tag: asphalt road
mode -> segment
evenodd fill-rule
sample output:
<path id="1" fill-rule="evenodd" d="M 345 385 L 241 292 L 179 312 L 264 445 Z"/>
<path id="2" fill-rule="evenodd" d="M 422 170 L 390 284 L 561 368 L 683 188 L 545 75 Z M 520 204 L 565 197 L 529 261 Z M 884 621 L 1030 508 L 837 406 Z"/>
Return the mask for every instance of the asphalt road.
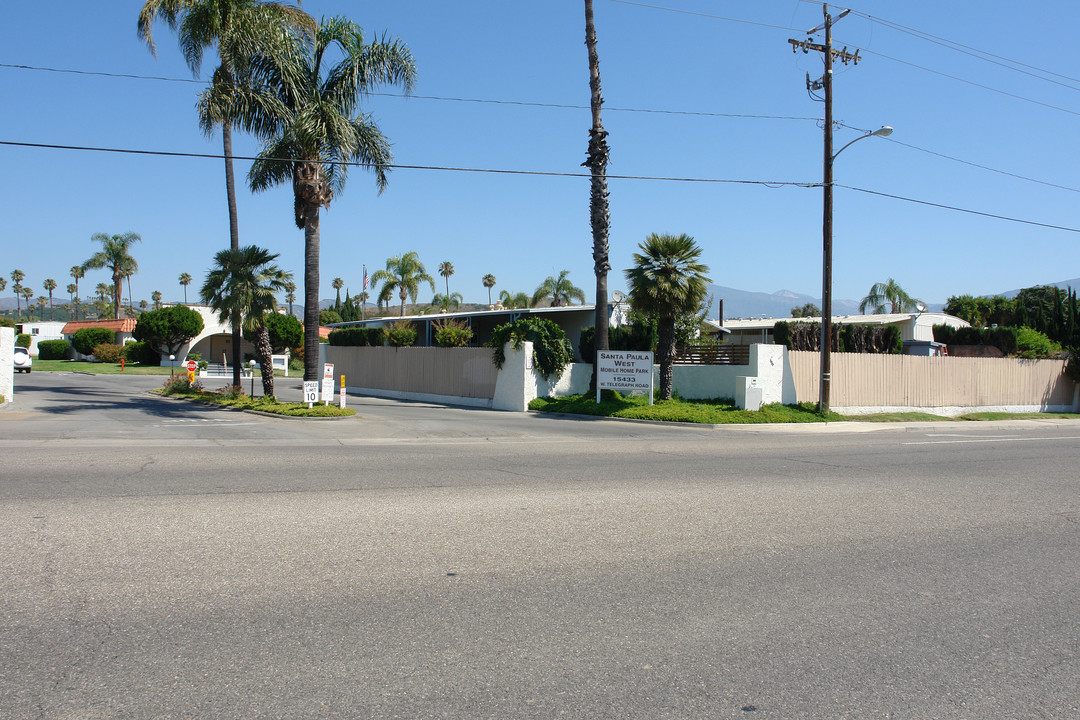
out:
<path id="1" fill-rule="evenodd" d="M 358 418 L 311 422 L 269 418 L 153 397 L 145 392 L 161 379 L 36 373 L 17 377 L 16 405 L 0 414 L 0 718 L 1080 718 L 1080 496 L 1076 474 L 1080 429 L 1076 421 L 704 428 L 561 418 L 353 398 Z"/>

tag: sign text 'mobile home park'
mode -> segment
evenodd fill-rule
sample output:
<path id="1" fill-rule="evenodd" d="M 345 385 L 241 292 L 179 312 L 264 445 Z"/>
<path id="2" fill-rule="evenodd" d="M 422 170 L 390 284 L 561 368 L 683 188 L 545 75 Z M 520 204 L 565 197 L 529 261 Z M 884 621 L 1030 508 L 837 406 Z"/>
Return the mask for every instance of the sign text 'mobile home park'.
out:
<path id="1" fill-rule="evenodd" d="M 637 351 L 597 351 L 597 402 L 600 403 L 600 392 L 603 388 L 630 392 L 639 391 L 647 393 L 651 404 L 653 385 L 653 353 Z"/>

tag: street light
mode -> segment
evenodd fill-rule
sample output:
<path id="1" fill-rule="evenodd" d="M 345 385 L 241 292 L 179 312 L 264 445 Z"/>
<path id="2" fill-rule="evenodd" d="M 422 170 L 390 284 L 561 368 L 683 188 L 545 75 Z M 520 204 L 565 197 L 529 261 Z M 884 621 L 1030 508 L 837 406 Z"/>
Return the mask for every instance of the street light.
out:
<path id="1" fill-rule="evenodd" d="M 867 132 L 863 135 L 847 143 L 834 153 L 832 151 L 832 128 L 831 103 L 827 103 L 826 108 L 823 195 L 823 258 L 822 321 L 820 345 L 821 351 L 819 389 L 819 412 L 826 415 L 829 411 L 829 401 L 831 378 L 831 337 L 832 244 L 833 204 L 832 198 L 833 182 L 833 164 L 837 156 L 845 149 L 856 142 L 871 137 L 886 137 L 892 134 L 893 128 L 889 126 L 883 126 L 877 130 Z M 826 70 L 827 83 L 831 81 L 831 70 Z"/>
<path id="2" fill-rule="evenodd" d="M 253 399 L 254 395 L 254 373 L 256 365 L 256 360 L 252 359 L 249 363 L 251 370 L 250 374 L 251 376 L 251 390 L 250 395 Z"/>
<path id="3" fill-rule="evenodd" d="M 175 354 L 171 354 L 169 355 L 170 365 L 170 376 L 173 376 L 175 368 L 174 362 L 175 358 Z"/>

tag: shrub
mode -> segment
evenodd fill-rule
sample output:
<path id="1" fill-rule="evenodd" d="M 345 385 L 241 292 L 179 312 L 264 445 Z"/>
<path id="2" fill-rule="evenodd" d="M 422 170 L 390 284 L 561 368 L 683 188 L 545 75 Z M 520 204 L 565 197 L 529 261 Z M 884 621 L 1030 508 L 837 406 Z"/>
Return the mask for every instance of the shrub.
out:
<path id="1" fill-rule="evenodd" d="M 178 305 L 145 312 L 139 316 L 133 335 L 136 340 L 146 341 L 166 354 L 176 354 L 183 345 L 203 331 L 204 323 L 202 317 L 199 313 L 183 305 Z"/>
<path id="2" fill-rule="evenodd" d="M 122 349 L 120 345 L 113 343 L 101 343 L 93 347 L 91 354 L 95 357 L 98 362 L 111 363 L 118 363 L 120 359 Z"/>
<path id="3" fill-rule="evenodd" d="M 330 309 L 324 309 L 319 312 L 319 321 L 321 326 L 330 325 L 344 322 L 340 314 L 334 310 Z"/>
<path id="4" fill-rule="evenodd" d="M 17 334 L 15 344 L 17 346 L 29 348 L 31 344 L 32 340 L 30 335 L 25 333 Z"/>
<path id="5" fill-rule="evenodd" d="M 949 345 L 990 345 L 998 348 L 1006 355 L 1013 355 L 1017 353 L 1017 341 L 1019 329 L 1011 327 L 985 328 L 968 327 L 954 328 L 944 325 L 935 325 L 933 329 L 934 341 Z"/>
<path id="6" fill-rule="evenodd" d="M 432 322 L 435 329 L 434 337 L 436 344 L 442 347 L 464 347 L 473 339 L 473 330 L 462 321 L 448 318 L 444 320 Z"/>
<path id="7" fill-rule="evenodd" d="M 415 344 L 417 337 L 417 331 L 411 322 L 406 320 L 399 320 L 390 324 L 386 329 L 386 337 L 389 344 L 395 347 L 407 347 Z"/>
<path id="8" fill-rule="evenodd" d="M 204 389 L 200 379 L 196 378 L 193 382 L 189 381 L 188 374 L 184 372 L 166 378 L 162 387 L 162 392 L 165 394 L 199 392 Z"/>
<path id="9" fill-rule="evenodd" d="M 289 347 L 303 343 L 303 327 L 299 320 L 294 316 L 278 313 L 268 313 L 263 316 L 263 322 L 267 330 L 271 347 L 272 353 L 279 354 Z M 244 329 L 243 337 L 254 344 L 256 342 L 255 331 Z"/>
<path id="10" fill-rule="evenodd" d="M 43 360 L 61 360 L 66 358 L 69 349 L 72 345 L 66 340 L 60 339 L 58 340 L 47 340 L 38 342 L 38 348 L 39 358 Z"/>
<path id="11" fill-rule="evenodd" d="M 831 348 L 832 352 L 895 354 L 902 353 L 902 335 L 900 329 L 892 325 L 845 324 L 831 323 Z M 799 322 L 781 321 L 774 325 L 774 337 L 776 344 L 783 345 L 790 350 L 803 351 L 820 351 L 821 326 L 820 322 Z"/>
<path id="12" fill-rule="evenodd" d="M 246 396 L 241 385 L 234 385 L 230 384 L 222 387 L 216 392 L 222 399 L 229 400 L 235 400 L 241 397 Z"/>
<path id="13" fill-rule="evenodd" d="M 1017 357 L 1028 359 L 1043 358 L 1052 358 L 1061 352 L 1061 346 L 1043 333 L 1028 327 L 1020 327 L 1017 332 Z"/>
<path id="14" fill-rule="evenodd" d="M 328 341 L 331 346 L 367 346 L 369 337 L 368 328 L 356 327 L 349 327 L 332 330 L 329 335 Z"/>
<path id="15" fill-rule="evenodd" d="M 115 340 L 115 334 L 113 331 L 103 327 L 86 327 L 75 332 L 72 338 L 72 344 L 77 352 L 83 355 L 91 355 L 95 346 L 105 343 L 113 343 Z"/>
<path id="16" fill-rule="evenodd" d="M 16 328 L 16 323 L 12 318 L 8 317 L 0 317 L 0 327 L 5 327 Z"/>
<path id="17" fill-rule="evenodd" d="M 1065 373 L 1067 377 L 1077 383 L 1080 383 L 1080 349 L 1073 348 L 1070 353 L 1065 369 Z"/>
<path id="18" fill-rule="evenodd" d="M 559 377 L 565 368 L 573 359 L 572 347 L 563 330 L 553 321 L 533 316 L 527 316 L 510 323 L 498 326 L 493 330 L 492 337 L 485 345 L 494 349 L 493 362 L 500 370 L 505 362 L 504 345 L 508 343 L 515 349 L 520 349 L 525 341 L 533 342 L 533 357 L 535 366 L 545 379 L 552 376 Z"/>
<path id="19" fill-rule="evenodd" d="M 148 366 L 160 364 L 161 358 L 160 354 L 148 342 L 142 341 L 128 342 L 123 346 L 120 356 L 128 363 L 135 363 Z"/>
<path id="20" fill-rule="evenodd" d="M 657 323 L 655 319 L 650 321 L 644 317 L 631 325 L 616 327 L 609 327 L 609 349 L 620 351 L 639 351 L 646 352 L 655 350 L 657 339 Z M 579 350 L 582 359 L 587 362 L 592 362 L 595 357 L 595 325 L 582 329 L 579 339 Z"/>

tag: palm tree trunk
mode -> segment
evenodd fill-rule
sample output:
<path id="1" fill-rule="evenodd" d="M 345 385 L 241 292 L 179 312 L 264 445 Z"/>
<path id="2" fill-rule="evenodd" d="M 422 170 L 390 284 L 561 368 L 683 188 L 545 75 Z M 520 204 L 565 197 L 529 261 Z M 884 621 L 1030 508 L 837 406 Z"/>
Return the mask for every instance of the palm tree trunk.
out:
<path id="1" fill-rule="evenodd" d="M 610 217 L 606 169 L 609 153 L 606 141 L 607 133 L 602 126 L 601 117 L 602 98 L 596 35 L 592 0 L 585 0 L 586 40 L 589 65 L 592 121 L 586 166 L 590 167 L 591 177 L 590 204 L 590 218 L 593 236 L 593 253 L 596 282 L 595 317 L 595 350 L 608 350 L 608 328 L 609 324 L 607 301 L 608 294 L 607 275 L 610 270 L 609 253 L 609 235 Z M 595 357 L 590 359 L 594 364 L 592 384 L 595 388 L 596 376 Z"/>
<path id="2" fill-rule="evenodd" d="M 304 381 L 319 381 L 319 296 L 320 214 L 318 205 L 301 200 L 303 207 L 305 242 L 305 280 L 304 295 L 305 299 L 304 322 Z"/>
<path id="3" fill-rule="evenodd" d="M 264 397 L 270 397 L 274 396 L 274 379 L 272 357 L 272 348 L 270 342 L 268 330 L 265 325 L 259 327 L 256 337 L 256 348 L 261 369 L 263 390 Z"/>
<path id="4" fill-rule="evenodd" d="M 114 319 L 120 319 L 120 310 L 122 294 L 122 276 L 116 275 L 114 278 Z"/>
<path id="5" fill-rule="evenodd" d="M 229 216 L 231 250 L 239 250 L 239 241 L 238 220 L 235 191 L 235 182 L 233 164 L 231 126 L 225 121 L 222 125 L 223 151 L 224 159 L 228 210 Z M 233 384 L 238 386 L 240 382 L 241 366 L 241 340 L 240 317 L 233 319 L 231 331 L 232 341 L 231 361 L 233 366 Z M 185 304 L 186 302 L 186 287 L 185 289 Z"/>
<path id="6" fill-rule="evenodd" d="M 661 400 L 670 400 L 672 396 L 674 348 L 675 344 L 675 319 L 670 317 L 660 317 L 658 324 L 658 362 L 660 370 L 659 377 L 659 391 Z"/>

